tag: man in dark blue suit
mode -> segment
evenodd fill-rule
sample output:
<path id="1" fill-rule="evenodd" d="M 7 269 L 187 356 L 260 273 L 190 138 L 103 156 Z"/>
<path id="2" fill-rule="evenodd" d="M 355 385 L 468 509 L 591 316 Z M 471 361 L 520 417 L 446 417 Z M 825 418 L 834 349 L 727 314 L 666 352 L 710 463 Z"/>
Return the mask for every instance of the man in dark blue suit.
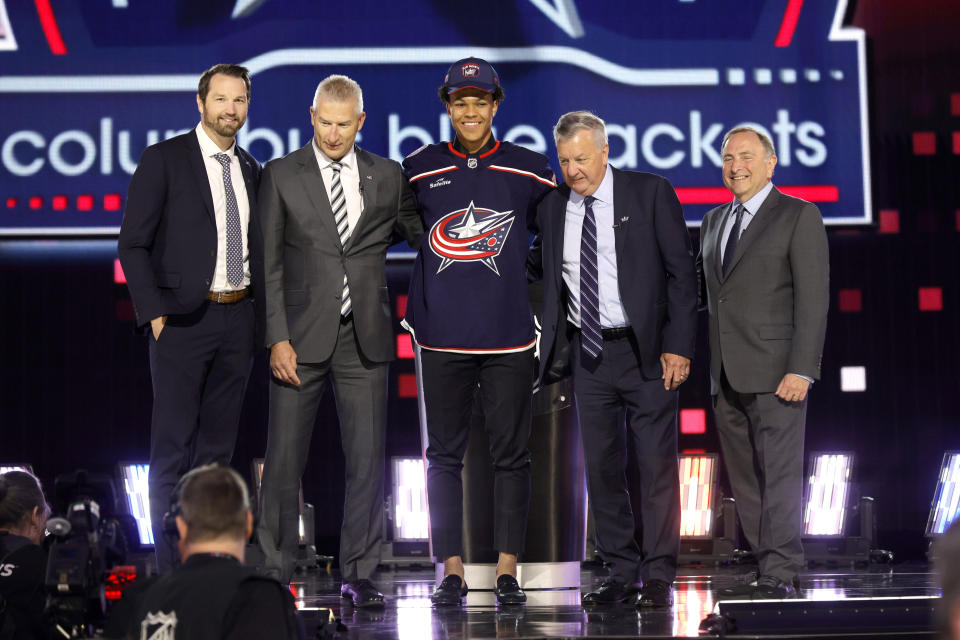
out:
<path id="1" fill-rule="evenodd" d="M 604 121 L 587 111 L 562 115 L 554 130 L 560 165 L 565 183 L 543 199 L 538 211 L 541 245 L 534 253 L 533 266 L 541 259 L 544 281 L 540 374 L 542 382 L 560 367 L 564 354 L 569 354 L 586 463 L 588 492 L 601 556 L 611 567 L 610 577 L 582 598 L 584 606 L 633 600 L 639 588 L 641 608 L 670 607 L 679 545 L 680 508 L 676 424 L 679 385 L 687 378 L 695 343 L 697 288 L 694 257 L 679 201 L 669 181 L 654 174 L 616 170 L 608 165 L 608 148 Z M 642 549 L 635 542 L 635 524 L 625 475 L 628 446 L 635 452 L 641 480 Z"/>
<path id="2" fill-rule="evenodd" d="M 163 535 L 162 518 L 179 477 L 193 467 L 213 463 L 228 464 L 233 454 L 242 404 L 255 346 L 262 343 L 258 308 L 262 301 L 262 234 L 254 211 L 261 166 L 234 142 L 246 119 L 250 95 L 249 71 L 238 65 L 219 64 L 206 71 L 199 81 L 197 100 L 201 120 L 195 130 L 146 148 L 132 177 L 118 243 L 118 253 L 128 283 L 138 327 L 149 333 L 149 355 L 154 399 L 151 427 L 149 491 L 151 517 L 159 572 L 168 572 L 174 564 L 175 548 Z"/>

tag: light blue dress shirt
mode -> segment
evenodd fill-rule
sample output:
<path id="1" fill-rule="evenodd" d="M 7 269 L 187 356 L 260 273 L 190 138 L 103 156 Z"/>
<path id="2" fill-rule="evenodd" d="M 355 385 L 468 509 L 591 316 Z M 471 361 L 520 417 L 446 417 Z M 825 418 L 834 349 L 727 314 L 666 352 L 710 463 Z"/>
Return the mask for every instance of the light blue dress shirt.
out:
<path id="1" fill-rule="evenodd" d="M 608 163 L 602 181 L 592 196 L 596 199 L 592 206 L 596 222 L 597 237 L 600 319 L 602 328 L 626 327 L 629 323 L 621 302 L 618 285 L 614 224 L 615 216 L 613 197 L 613 173 Z M 581 233 L 585 213 L 584 196 L 571 191 L 566 207 L 562 269 L 562 276 L 568 291 L 568 318 L 575 326 L 580 327 L 580 309 L 579 294 Z"/>
<path id="2" fill-rule="evenodd" d="M 744 213 L 741 221 L 740 232 L 741 238 L 743 233 L 749 225 L 773 188 L 772 182 L 768 182 L 764 187 L 746 202 L 743 203 L 744 209 Z M 726 247 L 727 241 L 735 223 L 735 217 L 733 213 L 736 208 L 738 203 L 736 198 L 729 208 L 721 239 L 720 250 L 720 259 L 722 264 Z"/>

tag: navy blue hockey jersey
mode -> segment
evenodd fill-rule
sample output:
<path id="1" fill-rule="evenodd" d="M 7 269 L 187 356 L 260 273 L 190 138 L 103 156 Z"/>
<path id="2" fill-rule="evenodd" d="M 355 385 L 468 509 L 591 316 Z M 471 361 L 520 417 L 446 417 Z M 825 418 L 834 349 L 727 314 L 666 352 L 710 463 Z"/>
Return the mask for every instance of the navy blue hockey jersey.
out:
<path id="1" fill-rule="evenodd" d="M 553 173 L 544 155 L 507 142 L 497 142 L 488 152 L 467 156 L 448 143 L 425 146 L 405 159 L 403 165 L 428 230 L 421 243 L 412 274 L 404 324 L 422 348 L 468 353 L 505 353 L 532 348 L 536 339 L 527 291 L 526 262 L 537 203 L 555 184 Z"/>

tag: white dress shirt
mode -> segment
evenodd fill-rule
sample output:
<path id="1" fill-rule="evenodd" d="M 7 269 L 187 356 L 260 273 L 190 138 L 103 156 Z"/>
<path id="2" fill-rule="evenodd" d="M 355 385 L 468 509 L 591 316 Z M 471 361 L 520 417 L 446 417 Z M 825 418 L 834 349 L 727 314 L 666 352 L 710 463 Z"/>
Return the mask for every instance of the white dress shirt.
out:
<path id="1" fill-rule="evenodd" d="M 340 173 L 340 179 L 346 202 L 348 224 L 351 234 L 355 228 L 363 209 L 363 201 L 360 189 L 360 179 L 355 150 L 352 146 L 347 154 L 338 162 L 342 165 Z M 334 171 L 331 165 L 335 162 L 319 149 L 314 139 L 313 148 L 323 179 L 328 198 L 332 203 L 332 183 Z"/>
<path id="2" fill-rule="evenodd" d="M 195 129 L 203 157 L 213 201 L 217 233 L 217 257 L 214 275 L 210 291 L 225 292 L 247 288 L 250 284 L 248 233 L 250 210 L 245 184 L 237 154 L 235 153 L 236 143 L 224 151 L 209 137 L 200 124 Z M 239 212 L 243 250 L 243 279 L 241 285 L 235 286 L 227 280 L 226 253 L 226 192 L 223 177 L 223 167 L 214 156 L 223 152 L 231 157 L 230 173 L 231 181 Z"/>
<path id="3" fill-rule="evenodd" d="M 628 326 L 628 320 L 619 295 L 614 224 L 615 216 L 613 198 L 613 173 L 608 163 L 603 180 L 592 195 L 596 199 L 592 205 L 597 229 L 598 272 L 600 319 L 602 329 Z M 575 326 L 580 327 L 580 306 L 579 297 L 581 236 L 585 213 L 584 196 L 571 191 L 566 207 L 562 270 L 563 279 L 568 291 L 568 318 Z"/>

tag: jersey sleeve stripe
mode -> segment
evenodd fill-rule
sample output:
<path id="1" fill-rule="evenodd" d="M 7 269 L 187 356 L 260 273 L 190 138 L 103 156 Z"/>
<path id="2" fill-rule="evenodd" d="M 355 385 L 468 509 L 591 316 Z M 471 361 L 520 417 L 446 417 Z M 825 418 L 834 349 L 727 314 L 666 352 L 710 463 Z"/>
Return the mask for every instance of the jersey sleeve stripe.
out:
<path id="1" fill-rule="evenodd" d="M 409 177 L 409 182 L 413 182 L 419 179 L 459 169 L 455 164 L 450 166 L 418 174 L 410 178 Z"/>
<path id="2" fill-rule="evenodd" d="M 553 180 L 548 180 L 532 172 L 525 171 L 514 168 L 496 165 L 489 165 L 489 169 L 513 173 L 530 177 L 540 182 L 550 186 L 556 186 L 556 184 Z"/>

